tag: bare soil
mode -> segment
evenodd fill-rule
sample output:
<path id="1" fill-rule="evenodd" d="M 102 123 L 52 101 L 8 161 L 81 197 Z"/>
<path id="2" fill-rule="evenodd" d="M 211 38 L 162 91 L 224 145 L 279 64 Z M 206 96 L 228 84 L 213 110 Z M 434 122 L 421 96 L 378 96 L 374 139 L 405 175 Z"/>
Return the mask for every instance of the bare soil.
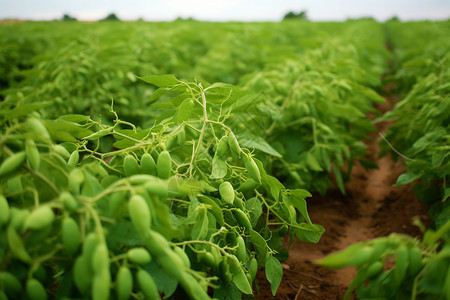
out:
<path id="1" fill-rule="evenodd" d="M 427 206 L 419 202 L 412 190 L 412 185 L 393 187 L 399 175 L 405 172 L 405 167 L 401 161 L 395 162 L 390 155 L 379 158 L 379 134 L 388 129 L 389 123 L 378 123 L 376 132 L 371 135 L 369 140 L 365 141 L 369 150 L 368 157 L 377 163 L 378 169 L 367 170 L 358 164 L 352 168 L 350 181 L 346 185 L 346 194 L 342 195 L 339 190 L 331 190 L 324 196 L 314 195 L 308 202 L 308 212 L 313 222 L 324 226 L 326 230 L 318 245 L 295 241 L 289 252 L 289 258 L 283 265 L 284 271 L 282 281 L 276 295 L 272 296 L 269 283 L 265 277 L 264 270 L 259 271 L 257 280 L 259 291 L 255 299 L 293 299 L 297 300 L 342 299 L 348 286 L 356 272 L 354 268 L 346 268 L 338 270 L 332 270 L 315 265 L 311 262 L 335 251 L 341 250 L 354 243 L 364 241 L 394 233 L 401 233 L 419 237 L 422 233 L 412 223 L 414 218 L 420 218 L 423 222 L 427 223 Z M 381 113 L 391 109 L 393 99 L 387 99 L 386 103 L 378 107 Z M 356 299 L 354 294 L 350 299 Z"/>

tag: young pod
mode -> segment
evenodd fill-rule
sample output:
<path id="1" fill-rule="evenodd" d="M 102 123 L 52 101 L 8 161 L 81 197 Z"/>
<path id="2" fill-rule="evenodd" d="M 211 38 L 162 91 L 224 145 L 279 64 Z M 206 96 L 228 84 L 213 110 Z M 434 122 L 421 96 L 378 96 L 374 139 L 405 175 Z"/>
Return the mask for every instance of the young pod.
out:
<path id="1" fill-rule="evenodd" d="M 190 268 L 191 266 L 191 264 L 188 256 L 184 250 L 179 247 L 174 247 L 174 251 L 179 257 L 182 261 L 183 263 L 186 268 Z"/>
<path id="2" fill-rule="evenodd" d="M 157 171 L 158 177 L 159 177 L 163 179 L 167 179 L 171 176 L 172 168 L 172 163 L 170 153 L 167 151 L 162 151 L 159 155 L 157 161 Z"/>
<path id="3" fill-rule="evenodd" d="M 157 169 L 156 164 L 152 156 L 148 153 L 144 153 L 141 158 L 140 165 L 141 169 L 143 174 L 147 174 L 149 175 L 156 176 L 157 174 Z"/>
<path id="4" fill-rule="evenodd" d="M 128 250 L 127 254 L 128 260 L 134 263 L 141 265 L 145 265 L 151 262 L 151 257 L 148 251 L 144 248 L 140 247 L 136 247 L 129 250 Z"/>
<path id="5" fill-rule="evenodd" d="M 33 230 L 39 230 L 53 223 L 55 216 L 53 210 L 48 206 L 41 206 L 32 211 L 25 221 L 24 228 L 24 230 L 30 229 Z"/>
<path id="6" fill-rule="evenodd" d="M 20 281 L 12 274 L 8 272 L 0 272 L 0 287 L 8 296 L 13 297 L 20 295 L 22 292 L 22 285 Z M 13 299 L 15 298 L 10 298 Z"/>
<path id="7" fill-rule="evenodd" d="M 236 138 L 234 135 L 235 134 L 231 134 L 229 135 L 228 136 L 228 145 L 232 153 L 233 153 L 239 156 L 240 158 L 242 151 Z"/>
<path id="8" fill-rule="evenodd" d="M 17 231 L 21 231 L 24 223 L 28 216 L 29 216 L 30 212 L 28 209 L 21 209 L 14 207 L 13 206 L 10 210 L 10 226 L 14 228 Z"/>
<path id="9" fill-rule="evenodd" d="M 229 156 L 229 153 L 230 149 L 228 143 L 228 136 L 223 136 L 219 141 L 217 148 L 216 153 L 220 158 L 225 159 Z"/>
<path id="10" fill-rule="evenodd" d="M 233 214 L 237 221 L 240 226 L 245 228 L 244 229 L 245 233 L 249 233 L 252 228 L 249 218 L 247 216 L 242 210 L 238 209 L 233 209 Z"/>
<path id="11" fill-rule="evenodd" d="M 79 208 L 79 204 L 72 194 L 68 192 L 61 192 L 60 196 L 59 198 L 63 205 L 66 210 L 70 211 L 74 211 Z"/>
<path id="12" fill-rule="evenodd" d="M 6 198 L 2 195 L 0 195 L 0 227 L 7 223 L 10 217 L 10 211 L 9 204 Z"/>
<path id="13" fill-rule="evenodd" d="M 68 161 L 68 166 L 72 168 L 76 167 L 79 162 L 79 154 L 78 150 L 76 150 L 71 153 L 69 158 Z"/>
<path id="14" fill-rule="evenodd" d="M 79 168 L 76 168 L 69 172 L 68 184 L 71 191 L 75 194 L 79 194 L 81 186 L 83 183 L 85 179 L 85 176 L 83 170 Z"/>
<path id="15" fill-rule="evenodd" d="M 33 170 L 38 170 L 40 165 L 40 156 L 39 151 L 33 139 L 29 138 L 27 138 L 25 144 L 25 151 L 27 159 L 28 162 Z"/>
<path id="16" fill-rule="evenodd" d="M 376 277 L 383 271 L 384 267 L 384 263 L 380 261 L 377 261 L 368 266 L 367 271 L 367 279 L 372 279 Z"/>
<path id="17" fill-rule="evenodd" d="M 10 173 L 14 171 L 19 168 L 24 161 L 26 156 L 25 152 L 24 151 L 20 151 L 6 158 L 0 166 L 0 176 Z"/>
<path id="18" fill-rule="evenodd" d="M 410 248 L 409 249 L 409 269 L 408 273 L 412 276 L 416 277 L 415 276 L 422 268 L 422 252 L 419 247 L 414 245 Z"/>
<path id="19" fill-rule="evenodd" d="M 118 300 L 125 300 L 130 298 L 133 288 L 133 279 L 132 274 L 129 268 L 125 266 L 121 266 L 118 271 L 116 277 L 116 291 Z"/>
<path id="20" fill-rule="evenodd" d="M 223 286 L 227 286 L 231 283 L 232 279 L 232 275 L 230 271 L 229 266 L 227 259 L 227 257 L 223 257 L 219 265 L 219 276 L 223 284 Z"/>
<path id="21" fill-rule="evenodd" d="M 31 258 L 26 249 L 21 236 L 20 236 L 12 226 L 8 226 L 6 230 L 6 235 L 11 252 L 19 259 L 27 263 L 31 262 Z"/>
<path id="22" fill-rule="evenodd" d="M 92 268 L 96 274 L 98 274 L 104 271 L 109 270 L 109 255 L 107 246 L 103 243 L 100 243 L 97 247 L 94 252 L 91 260 Z"/>
<path id="23" fill-rule="evenodd" d="M 123 162 L 123 166 L 124 172 L 127 177 L 138 174 L 140 173 L 140 169 L 137 161 L 134 156 L 130 155 L 128 155 L 124 158 Z"/>
<path id="24" fill-rule="evenodd" d="M 219 187 L 219 191 L 222 201 L 228 204 L 233 204 L 235 196 L 235 192 L 233 187 L 228 181 L 221 183 Z"/>
<path id="25" fill-rule="evenodd" d="M 39 119 L 33 118 L 28 118 L 26 122 L 27 129 L 29 130 L 33 137 L 34 137 L 38 140 L 43 142 L 50 143 L 51 141 L 50 136 L 46 128 Z"/>
<path id="26" fill-rule="evenodd" d="M 149 273 L 142 269 L 139 269 L 137 273 L 137 281 L 140 289 L 143 293 L 146 299 L 161 299 L 159 294 L 158 289 L 153 279 Z"/>
<path id="27" fill-rule="evenodd" d="M 132 222 L 135 228 L 140 236 L 145 236 L 150 227 L 151 223 L 151 217 L 149 209 L 147 204 L 145 200 L 142 196 L 138 195 L 133 195 L 130 199 L 128 203 L 128 211 Z"/>
<path id="28" fill-rule="evenodd" d="M 29 299 L 32 300 L 44 300 L 48 299 L 47 293 L 44 287 L 38 280 L 34 278 L 31 278 L 27 280 L 26 285 L 26 293 Z"/>
<path id="29" fill-rule="evenodd" d="M 255 257 L 250 260 L 250 264 L 248 270 L 250 275 L 252 279 L 252 283 L 255 279 L 257 274 L 258 267 L 258 263 Z"/>
<path id="30" fill-rule="evenodd" d="M 76 259 L 73 268 L 73 277 L 75 285 L 82 294 L 88 293 L 87 292 L 92 283 L 92 279 L 93 275 L 89 258 L 85 255 L 83 254 Z"/>
<path id="31" fill-rule="evenodd" d="M 365 246 L 358 251 L 352 256 L 350 261 L 353 266 L 357 267 L 361 266 L 369 261 L 373 254 L 373 248 L 368 246 Z"/>
<path id="32" fill-rule="evenodd" d="M 211 267 L 216 267 L 216 261 L 212 253 L 208 252 L 200 252 L 197 257 L 199 262 L 203 264 L 204 265 Z"/>
<path id="33" fill-rule="evenodd" d="M 247 155 L 244 155 L 243 158 L 244 164 L 247 171 L 250 177 L 251 178 L 256 182 L 260 184 L 261 184 L 261 175 L 258 167 L 256 163 L 251 156 Z"/>
<path id="34" fill-rule="evenodd" d="M 106 270 L 103 270 L 99 273 L 95 275 L 93 279 L 91 292 L 92 294 L 92 299 L 95 300 L 108 300 L 110 297 L 111 280 L 111 276 L 109 270 L 110 269 Z"/>
<path id="35" fill-rule="evenodd" d="M 237 238 L 237 244 L 236 255 L 241 262 L 246 262 L 248 258 L 247 255 L 246 247 L 244 239 L 239 235 Z"/>
<path id="36" fill-rule="evenodd" d="M 81 235 L 79 227 L 75 220 L 70 217 L 65 217 L 62 223 L 62 240 L 66 251 L 69 255 L 73 255 L 77 253 L 81 244 Z"/>
<path id="37" fill-rule="evenodd" d="M 184 126 L 177 134 L 176 136 L 177 140 L 177 144 L 180 146 L 183 146 L 186 140 L 186 134 Z"/>

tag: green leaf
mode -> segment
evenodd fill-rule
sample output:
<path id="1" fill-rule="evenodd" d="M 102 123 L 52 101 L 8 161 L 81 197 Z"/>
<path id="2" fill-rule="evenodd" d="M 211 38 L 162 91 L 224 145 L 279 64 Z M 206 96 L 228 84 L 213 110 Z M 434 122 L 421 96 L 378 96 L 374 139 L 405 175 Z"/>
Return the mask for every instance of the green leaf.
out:
<path id="1" fill-rule="evenodd" d="M 416 174 L 404 173 L 399 176 L 396 182 L 393 186 L 395 187 L 407 184 L 417 179 L 423 175 L 421 174 Z"/>
<path id="2" fill-rule="evenodd" d="M 253 228 L 255 227 L 262 213 L 262 206 L 261 201 L 256 197 L 254 197 L 249 199 L 245 202 L 245 206 L 249 213 L 250 221 Z"/>
<path id="3" fill-rule="evenodd" d="M 181 123 L 193 117 L 192 114 L 193 109 L 195 104 L 194 100 L 192 98 L 188 98 L 184 100 L 178 108 L 177 113 L 175 119 L 178 123 Z"/>
<path id="4" fill-rule="evenodd" d="M 317 172 L 323 171 L 323 169 L 320 165 L 318 160 L 317 159 L 311 152 L 307 152 L 306 155 L 306 162 L 309 168 L 314 171 L 319 171 Z"/>
<path id="5" fill-rule="evenodd" d="M 365 246 L 361 243 L 355 243 L 343 250 L 329 255 L 319 260 L 314 261 L 314 263 L 329 268 L 340 268 L 352 265 L 353 256 Z"/>
<path id="6" fill-rule="evenodd" d="M 144 269 L 150 273 L 154 281 L 157 286 L 159 291 L 163 293 L 165 297 L 169 298 L 175 291 L 178 285 L 178 281 L 171 276 L 167 274 L 167 272 L 154 260 L 149 264 L 145 266 L 144 265 Z"/>
<path id="7" fill-rule="evenodd" d="M 450 196 L 450 188 L 446 188 L 444 191 L 444 195 L 442 199 L 442 202 L 445 202 Z"/>
<path id="8" fill-rule="evenodd" d="M 267 143 L 262 137 L 251 134 L 249 131 L 246 131 L 245 134 L 241 134 L 237 136 L 237 137 L 240 142 L 241 146 L 251 149 L 256 149 L 273 156 L 281 158 L 283 156 Z"/>
<path id="9" fill-rule="evenodd" d="M 268 246 L 266 240 L 257 232 L 252 229 L 250 231 L 250 236 L 252 241 L 255 246 L 257 252 L 259 256 L 258 259 L 260 261 L 264 261 L 265 257 L 266 259 L 267 250 Z"/>
<path id="10" fill-rule="evenodd" d="M 295 189 L 297 190 L 285 190 L 282 194 L 283 200 L 287 205 L 291 204 L 292 205 L 297 209 L 298 209 L 305 220 L 310 224 L 312 224 L 312 223 L 308 214 L 307 209 L 307 204 L 305 198 L 307 197 L 311 197 L 311 195 L 308 191 L 300 189 Z"/>
<path id="11" fill-rule="evenodd" d="M 267 176 L 265 181 L 264 183 L 264 187 L 266 190 L 266 191 L 270 193 L 274 199 L 274 200 L 278 201 L 279 200 L 281 191 L 286 188 L 279 182 L 279 180 L 278 179 L 272 176 Z"/>
<path id="12" fill-rule="evenodd" d="M 164 75 L 149 76 L 141 77 L 137 77 L 141 80 L 147 83 L 149 83 L 155 85 L 159 87 L 169 87 L 181 83 L 176 77 L 170 74 L 169 74 Z"/>
<path id="13" fill-rule="evenodd" d="M 192 230 L 192 232 L 191 236 L 193 240 L 201 240 L 205 238 L 208 232 L 208 225 L 207 210 L 203 208 L 201 212 L 198 213 L 196 221 Z"/>
<path id="14" fill-rule="evenodd" d="M 294 231 L 295 234 L 298 239 L 305 242 L 314 243 L 314 244 L 318 243 L 325 230 L 323 226 L 315 224 L 310 224 L 302 223 L 295 226 L 297 227 Z"/>
<path id="15" fill-rule="evenodd" d="M 266 277 L 271 284 L 271 287 L 272 295 L 275 296 L 277 290 L 282 278 L 283 274 L 283 270 L 281 264 L 279 260 L 272 256 L 270 256 L 267 260 L 265 265 L 265 269 Z"/>
<path id="16" fill-rule="evenodd" d="M 343 178 L 341 172 L 337 166 L 335 164 L 332 169 L 335 176 L 336 181 L 336 185 L 337 183 L 339 190 L 340 188 L 341 193 L 345 195 L 345 188 Z"/>

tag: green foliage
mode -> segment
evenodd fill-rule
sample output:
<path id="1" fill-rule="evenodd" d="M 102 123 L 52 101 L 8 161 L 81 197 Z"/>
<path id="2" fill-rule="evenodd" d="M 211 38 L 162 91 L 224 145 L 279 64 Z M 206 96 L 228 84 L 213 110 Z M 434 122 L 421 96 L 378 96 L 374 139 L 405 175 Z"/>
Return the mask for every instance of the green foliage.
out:
<path id="1" fill-rule="evenodd" d="M 111 105 L 111 112 L 115 117 L 112 125 L 104 124 L 83 115 L 64 115 L 55 120 L 41 120 L 33 116 L 21 121 L 17 118 L 6 122 L 0 145 L 4 152 L 0 165 L 2 198 L 1 230 L 7 238 L 0 241 L 2 260 L 1 269 L 20 281 L 35 277 L 26 288 L 27 292 L 35 289 L 46 296 L 56 277 L 61 283 L 55 292 L 57 297 L 85 297 L 90 295 L 95 299 L 108 299 L 113 284 L 122 299 L 132 291 L 140 296 L 153 297 L 162 291 L 168 297 L 179 287 L 192 299 L 209 299 L 207 288 L 225 288 L 235 295 L 253 294 L 250 276 L 255 276 L 255 260 L 265 267 L 274 295 L 282 278 L 282 267 L 276 255 L 282 247 L 281 239 L 274 240 L 280 227 L 288 227 L 292 235 L 308 242 L 317 242 L 324 231 L 323 227 L 311 223 L 306 210 L 306 198 L 311 196 L 306 190 L 288 190 L 266 170 L 259 160 L 251 157 L 250 150 L 240 145 L 228 123 L 235 104 L 249 93 L 230 85 L 193 83 L 181 81 L 171 75 L 141 77 L 143 81 L 159 87 L 152 95 L 155 108 L 164 116 L 150 127 L 142 128 L 121 120 Z M 214 158 L 223 160 L 221 176 L 214 176 Z M 258 182 L 243 191 L 241 186 L 258 175 Z M 184 114 L 181 102 L 189 103 L 191 114 Z M 2 291 L 9 296 L 22 292 L 10 291 L 2 285 Z M 223 141 L 234 140 L 233 148 L 223 147 Z M 37 277 L 38 268 L 45 270 L 45 277 Z M 130 277 L 130 272 L 136 276 L 135 284 Z M 30 138 L 36 149 L 28 147 Z M 153 175 L 142 173 L 149 168 Z"/>
<path id="2" fill-rule="evenodd" d="M 395 90 L 404 97 L 395 106 L 393 110 L 385 114 L 380 120 L 396 121 L 386 133 L 381 145 L 386 149 L 392 148 L 394 156 L 402 158 L 405 162 L 407 167 L 407 172 L 398 178 L 396 185 L 402 185 L 412 182 L 416 183 L 415 190 L 418 197 L 424 202 L 433 206 L 430 211 L 432 219 L 436 220 L 433 226 L 437 228 L 450 219 L 448 212 L 448 202 L 449 188 L 448 183 L 450 172 L 450 84 L 450 56 L 448 51 L 450 44 L 447 37 L 450 33 L 447 22 L 441 22 L 431 23 L 427 22 L 403 23 L 392 21 L 386 24 L 386 30 L 389 35 L 395 50 L 395 67 L 397 68 L 395 78 L 399 84 Z M 419 46 L 416 42 L 419 37 L 425 42 Z"/>
<path id="3" fill-rule="evenodd" d="M 353 266 L 358 270 L 343 299 L 348 299 L 355 288 L 358 299 L 371 299 L 375 298 L 392 299 L 447 299 L 449 295 L 450 265 L 450 246 L 448 235 L 450 228 L 450 220 L 441 229 L 437 231 L 429 230 L 424 233 L 424 239 L 420 241 L 408 236 L 396 234 L 371 240 L 366 242 L 354 244 L 339 252 L 331 254 L 315 263 L 330 268 L 339 268 Z"/>

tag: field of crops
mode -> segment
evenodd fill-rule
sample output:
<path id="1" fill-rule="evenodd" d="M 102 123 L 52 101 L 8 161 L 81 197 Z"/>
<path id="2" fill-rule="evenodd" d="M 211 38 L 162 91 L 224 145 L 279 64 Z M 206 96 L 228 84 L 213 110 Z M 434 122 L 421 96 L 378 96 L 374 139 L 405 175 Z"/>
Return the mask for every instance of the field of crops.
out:
<path id="1" fill-rule="evenodd" d="M 285 21 L 277 23 L 215 23 L 188 21 L 161 23 L 135 22 L 30 22 L 0 25 L 0 299 L 344 299 L 450 299 L 450 38 L 450 22 L 379 22 L 369 19 L 336 22 Z"/>

